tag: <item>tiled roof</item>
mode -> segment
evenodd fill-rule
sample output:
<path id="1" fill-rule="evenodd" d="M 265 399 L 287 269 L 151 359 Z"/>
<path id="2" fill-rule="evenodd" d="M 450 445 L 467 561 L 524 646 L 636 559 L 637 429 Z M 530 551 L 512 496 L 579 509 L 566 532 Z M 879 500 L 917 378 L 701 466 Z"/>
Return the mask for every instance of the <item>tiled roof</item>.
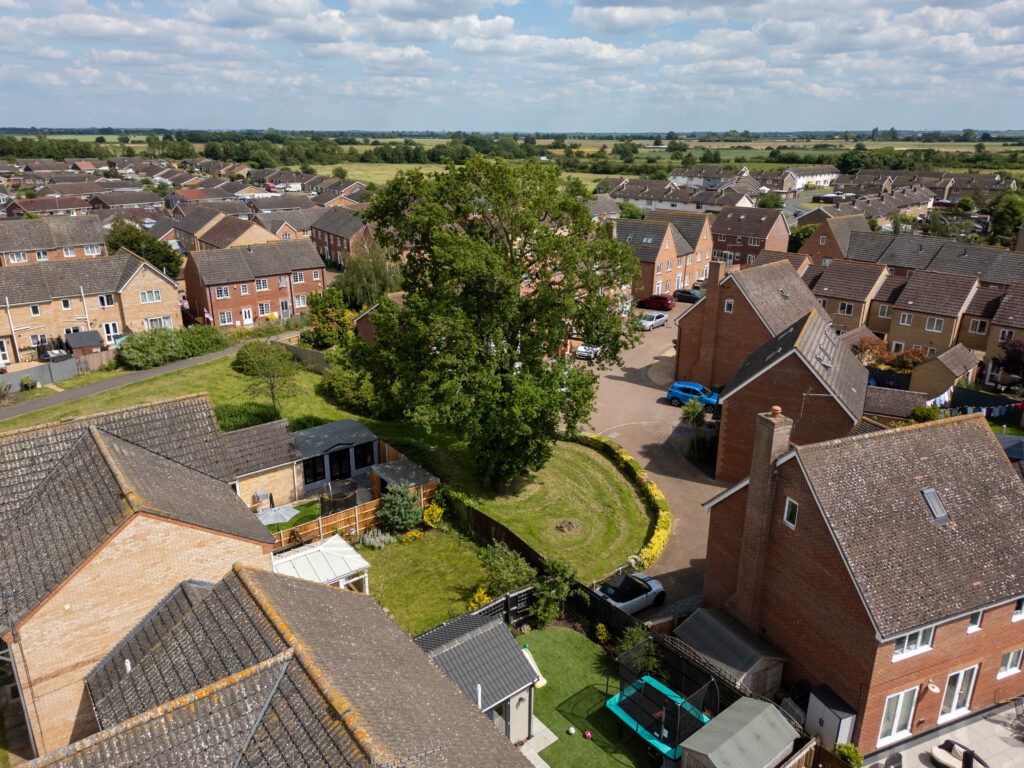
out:
<path id="1" fill-rule="evenodd" d="M 83 292 L 88 296 L 120 292 L 124 287 L 125 281 L 140 268 L 146 268 L 147 262 L 123 249 L 109 258 L 81 259 L 65 262 L 36 262 L 13 268 L 0 269 L 0 293 L 13 305 L 45 303 L 60 298 L 78 296 Z"/>
<path id="2" fill-rule="evenodd" d="M 376 435 L 362 423 L 353 419 L 343 419 L 293 432 L 293 438 L 302 457 L 306 458 L 324 455 L 336 447 L 357 445 L 377 440 Z"/>
<path id="3" fill-rule="evenodd" d="M 976 278 L 966 276 L 947 274 L 925 270 L 915 272 L 909 277 L 906 285 L 894 305 L 897 310 L 923 313 L 948 317 L 958 317 L 971 300 L 977 287 Z"/>
<path id="4" fill-rule="evenodd" d="M 200 235 L 199 239 L 205 244 L 209 245 L 216 249 L 228 248 L 257 224 L 230 216 L 226 216 Z"/>
<path id="5" fill-rule="evenodd" d="M 68 217 L 58 216 L 36 219 L 0 219 L 0 252 L 46 250 L 64 246 L 97 245 L 104 243 L 104 234 L 98 217 L 91 215 Z"/>
<path id="6" fill-rule="evenodd" d="M 157 631 L 136 630 L 135 636 L 159 637 L 138 656 L 113 655 L 87 681 L 102 732 L 66 749 L 93 755 L 102 745 L 105 761 L 51 763 L 70 766 L 125 766 L 139 764 L 135 750 L 151 755 L 154 742 L 166 752 L 154 765 L 333 766 L 437 766 L 441 768 L 484 768 L 530 764 L 368 596 L 236 565 L 233 571 L 171 625 L 166 614 L 186 607 L 178 605 L 154 615 Z M 182 763 L 181 755 L 198 755 Z"/>
<path id="7" fill-rule="evenodd" d="M 235 473 L 239 477 L 258 471 L 293 463 L 300 460 L 302 456 L 288 428 L 288 420 L 281 420 L 222 433 L 223 450 L 231 462 Z"/>
<path id="8" fill-rule="evenodd" d="M 867 370 L 846 346 L 839 342 L 820 312 L 810 312 L 754 352 L 746 359 L 723 392 L 719 402 L 733 395 L 784 357 L 794 353 L 813 371 L 835 398 L 848 412 L 855 422 L 863 415 L 868 376 Z"/>
<path id="9" fill-rule="evenodd" d="M 328 209 L 322 217 L 318 219 L 313 228 L 322 231 L 327 234 L 338 236 L 350 239 L 358 233 L 366 224 L 363 220 L 348 210 L 338 207 Z"/>
<path id="10" fill-rule="evenodd" d="M 187 202 L 180 205 L 180 209 L 188 216 L 199 207 L 222 213 L 229 216 L 242 217 L 248 217 L 252 215 L 252 211 L 244 201 L 233 199 L 227 199 L 221 200 L 209 199 L 204 201 L 192 202 Z"/>
<path id="11" fill-rule="evenodd" d="M 280 211 L 294 209 L 304 209 L 314 207 L 315 203 L 305 194 L 296 193 L 277 196 L 253 198 L 249 202 L 250 206 L 258 212 Z"/>
<path id="12" fill-rule="evenodd" d="M 91 207 L 88 201 L 80 197 L 74 196 L 63 196 L 61 197 L 43 197 L 31 199 L 25 198 L 11 201 L 9 205 L 14 205 L 23 210 L 30 213 L 47 213 L 60 210 L 70 210 L 87 211 Z"/>
<path id="13" fill-rule="evenodd" d="M 607 195 L 596 195 L 594 199 L 586 201 L 589 212 L 593 216 L 610 215 L 617 216 L 620 212 L 618 205 Z"/>
<path id="14" fill-rule="evenodd" d="M 95 179 L 89 179 L 80 181 L 51 183 L 37 192 L 41 195 L 48 195 L 53 194 L 59 196 L 86 196 L 103 192 L 107 187 Z"/>
<path id="15" fill-rule="evenodd" d="M 873 300 L 889 304 L 895 303 L 906 286 L 908 278 L 894 275 L 890 275 L 883 283 L 876 294 Z"/>
<path id="16" fill-rule="evenodd" d="M 982 362 L 977 355 L 963 344 L 959 343 L 937 356 L 936 360 L 940 362 L 958 379 L 977 367 Z"/>
<path id="17" fill-rule="evenodd" d="M 203 285 L 219 285 L 251 281 L 257 277 L 266 277 L 289 274 L 294 271 L 323 268 L 323 263 L 310 239 L 278 240 L 255 245 L 194 252 L 192 258 Z"/>
<path id="18" fill-rule="evenodd" d="M 1024 286 L 1014 286 L 1003 298 L 992 319 L 992 324 L 1014 328 L 1024 328 Z"/>
<path id="19" fill-rule="evenodd" d="M 902 419 L 909 419 L 913 408 L 926 405 L 927 397 L 926 393 L 873 386 L 868 386 L 864 408 L 865 413 Z"/>
<path id="20" fill-rule="evenodd" d="M 690 245 L 696 248 L 700 241 L 700 237 L 710 216 L 704 213 L 688 211 L 679 211 L 660 209 L 646 213 L 645 221 L 664 221 L 672 223 Z M 709 231 L 710 238 L 710 226 Z"/>
<path id="21" fill-rule="evenodd" d="M 122 205 L 127 205 L 146 204 L 155 207 L 159 207 L 163 205 L 163 199 L 154 193 L 143 190 L 135 192 L 105 192 L 94 196 L 93 200 L 97 201 L 106 206 L 111 207 Z"/>
<path id="22" fill-rule="evenodd" d="M 983 416 L 974 414 L 795 448 L 797 457 L 874 625 L 884 639 L 1024 594 L 1024 484 L 1007 459 Z M 932 514 L 922 492 L 934 488 L 950 522 L 939 522 Z"/>
<path id="23" fill-rule="evenodd" d="M 182 218 L 176 221 L 174 229 L 194 236 L 213 221 L 222 215 L 220 212 L 203 204 L 195 204 L 195 208 L 188 208 L 189 212 Z"/>
<path id="24" fill-rule="evenodd" d="M 319 207 L 257 214 L 254 218 L 256 222 L 272 233 L 277 234 L 281 227 L 287 224 L 297 231 L 303 231 L 311 229 L 316 222 L 327 213 L 326 209 Z"/>
<path id="25" fill-rule="evenodd" d="M 426 654 L 462 691 L 472 701 L 477 701 L 477 686 L 480 685 L 480 701 L 485 712 L 538 681 L 538 677 L 501 618 L 464 614 L 416 637 L 415 642 Z"/>
<path id="26" fill-rule="evenodd" d="M 844 257 L 849 249 L 852 232 L 870 232 L 871 230 L 866 218 L 862 215 L 834 217 L 821 226 L 826 226 L 831 230 Z"/>
<path id="27" fill-rule="evenodd" d="M 979 287 L 974 296 L 964 311 L 964 314 L 987 318 L 991 319 L 995 314 L 1000 304 L 1005 293 L 1004 289 L 992 287 Z"/>
<path id="28" fill-rule="evenodd" d="M 816 296 L 843 299 L 860 302 L 867 302 L 882 284 L 887 274 L 886 267 L 879 265 L 848 261 L 836 261 L 827 266 L 815 283 L 813 291 Z"/>
<path id="29" fill-rule="evenodd" d="M 734 280 L 772 335 L 777 335 L 810 312 L 823 312 L 816 298 L 788 261 L 782 261 L 729 273 L 724 280 Z"/>
<path id="30" fill-rule="evenodd" d="M 715 217 L 711 225 L 712 231 L 716 237 L 721 234 L 744 237 L 766 238 L 778 220 L 783 217 L 783 211 L 779 209 L 737 207 L 733 206 L 725 206 Z"/>
<path id="31" fill-rule="evenodd" d="M 640 262 L 654 263 L 664 252 L 663 244 L 667 238 L 670 242 L 668 252 L 673 257 L 693 252 L 693 248 L 682 237 L 672 224 L 664 222 L 629 219 L 621 219 L 616 222 L 616 239 L 631 246 L 634 254 Z"/>

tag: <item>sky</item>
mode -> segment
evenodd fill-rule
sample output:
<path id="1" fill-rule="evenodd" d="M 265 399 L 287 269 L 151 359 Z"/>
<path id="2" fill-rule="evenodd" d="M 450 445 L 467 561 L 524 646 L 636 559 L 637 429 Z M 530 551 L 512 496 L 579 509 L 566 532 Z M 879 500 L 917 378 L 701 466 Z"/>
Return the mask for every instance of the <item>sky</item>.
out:
<path id="1" fill-rule="evenodd" d="M 573 132 L 764 131 L 856 129 L 1019 129 L 1024 127 L 1024 1 L 953 0 L 926 6 L 897 0 L 686 0 L 129 0 L 0 0 L 0 124 L 45 127 L 274 128 L 288 130 L 444 130 Z"/>

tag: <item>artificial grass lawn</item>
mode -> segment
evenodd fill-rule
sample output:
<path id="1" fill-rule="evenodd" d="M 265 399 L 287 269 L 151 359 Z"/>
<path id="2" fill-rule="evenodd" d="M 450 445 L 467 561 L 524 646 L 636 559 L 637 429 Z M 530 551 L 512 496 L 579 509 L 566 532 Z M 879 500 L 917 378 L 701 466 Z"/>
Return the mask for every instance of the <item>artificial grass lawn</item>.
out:
<path id="1" fill-rule="evenodd" d="M 407 541 L 399 539 L 380 550 L 360 546 L 360 554 L 370 562 L 369 578 L 371 595 L 386 608 L 401 628 L 413 637 L 454 616 L 464 613 L 475 589 L 483 580 L 484 572 L 477 555 L 479 548 L 467 538 L 437 530 L 433 530 Z"/>
<path id="2" fill-rule="evenodd" d="M 563 627 L 550 627 L 523 635 L 518 638 L 520 646 L 527 644 L 547 682 L 544 687 L 535 690 L 535 714 L 559 739 L 539 755 L 553 768 L 575 768 L 579 766 L 594 768 L 659 765 L 648 758 L 643 740 L 632 733 L 604 707 L 604 702 L 618 691 L 618 679 L 614 661 L 602 648 L 574 630 Z M 589 730 L 593 737 L 589 740 L 584 738 L 583 733 Z M 577 732 L 572 736 L 566 732 L 573 725 Z"/>
<path id="3" fill-rule="evenodd" d="M 558 443 L 548 464 L 529 479 L 521 489 L 500 497 L 492 496 L 481 501 L 482 510 L 507 526 L 544 557 L 566 559 L 576 567 L 579 580 L 591 581 L 607 574 L 622 564 L 642 547 L 649 525 L 649 520 L 642 503 L 633 488 L 609 460 L 593 449 L 574 443 Z M 560 530 L 557 525 L 567 521 L 572 523 L 572 530 Z"/>
<path id="4" fill-rule="evenodd" d="M 291 528 L 316 519 L 320 513 L 320 503 L 317 499 L 316 501 L 295 505 L 293 506 L 299 512 L 289 520 L 283 523 L 277 523 L 266 526 L 272 533 Z"/>

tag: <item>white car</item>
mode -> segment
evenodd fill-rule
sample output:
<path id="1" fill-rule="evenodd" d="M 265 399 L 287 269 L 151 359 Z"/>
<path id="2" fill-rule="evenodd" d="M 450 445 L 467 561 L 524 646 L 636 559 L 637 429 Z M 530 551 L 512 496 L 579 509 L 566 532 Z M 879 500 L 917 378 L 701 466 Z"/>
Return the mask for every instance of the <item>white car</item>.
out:
<path id="1" fill-rule="evenodd" d="M 612 604 L 629 614 L 634 614 L 650 606 L 659 606 L 664 603 L 666 595 L 663 585 L 658 580 L 639 572 L 631 574 L 621 574 L 610 579 L 600 586 L 597 591 L 600 596 Z"/>
<path id="2" fill-rule="evenodd" d="M 593 360 L 603 349 L 599 346 L 585 344 L 581 344 L 575 348 L 575 355 L 578 359 L 585 360 Z"/>
<path id="3" fill-rule="evenodd" d="M 655 312 L 647 312 L 640 319 L 641 327 L 645 332 L 657 327 L 666 325 L 668 317 L 665 313 Z"/>

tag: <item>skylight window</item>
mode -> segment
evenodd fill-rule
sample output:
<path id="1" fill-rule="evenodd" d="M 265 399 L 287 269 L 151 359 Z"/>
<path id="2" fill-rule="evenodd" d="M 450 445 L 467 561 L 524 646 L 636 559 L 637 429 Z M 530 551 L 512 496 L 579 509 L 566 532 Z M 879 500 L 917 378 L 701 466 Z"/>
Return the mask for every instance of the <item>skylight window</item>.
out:
<path id="1" fill-rule="evenodd" d="M 937 491 L 933 488 L 926 488 L 922 490 L 922 494 L 933 516 L 935 522 L 942 523 L 948 523 L 950 519 L 942 501 Z"/>

